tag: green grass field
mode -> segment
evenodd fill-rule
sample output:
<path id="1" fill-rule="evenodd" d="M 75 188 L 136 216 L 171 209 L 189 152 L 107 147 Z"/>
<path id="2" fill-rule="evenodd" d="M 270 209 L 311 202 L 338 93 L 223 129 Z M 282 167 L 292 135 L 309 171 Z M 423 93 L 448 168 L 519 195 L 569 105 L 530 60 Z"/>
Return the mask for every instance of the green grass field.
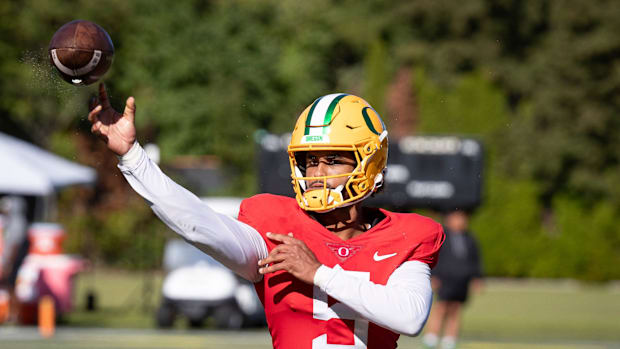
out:
<path id="1" fill-rule="evenodd" d="M 620 285 L 582 285 L 576 282 L 556 281 L 488 280 L 483 293 L 474 296 L 465 311 L 462 338 L 459 348 L 497 348 L 502 349 L 525 348 L 572 348 L 576 349 L 597 348 L 620 348 Z M 76 311 L 65 317 L 54 338 L 46 340 L 40 338 L 35 328 L 0 327 L 0 348 L 20 349 L 51 348 L 218 348 L 225 346 L 231 348 L 264 349 L 271 347 L 268 333 L 263 329 L 239 332 L 217 331 L 206 328 L 202 330 L 188 330 L 186 324 L 180 322 L 173 331 L 154 331 L 153 312 L 160 298 L 161 274 L 148 275 L 137 273 L 103 270 L 98 270 L 94 273 L 81 275 L 76 282 Z M 95 290 L 100 308 L 95 312 L 84 311 L 87 290 Z M 399 348 L 419 348 L 418 338 L 400 337 Z"/>
<path id="2" fill-rule="evenodd" d="M 34 327 L 11 332 L 0 328 L 0 347 L 14 349 L 33 349 L 37 348 L 54 349 L 126 349 L 215 349 L 219 348 L 244 349 L 271 349 L 270 338 L 266 331 L 226 332 L 218 331 L 183 331 L 177 330 L 164 332 L 151 330 L 60 328 L 53 339 L 42 340 Z M 543 349 L 593 349 L 618 348 L 618 343 L 598 341 L 594 342 L 568 341 L 554 341 L 548 342 L 481 340 L 463 339 L 458 348 L 467 349 L 516 349 L 520 348 Z M 409 349 L 420 348 L 417 338 L 402 338 L 399 342 L 399 348 Z"/>

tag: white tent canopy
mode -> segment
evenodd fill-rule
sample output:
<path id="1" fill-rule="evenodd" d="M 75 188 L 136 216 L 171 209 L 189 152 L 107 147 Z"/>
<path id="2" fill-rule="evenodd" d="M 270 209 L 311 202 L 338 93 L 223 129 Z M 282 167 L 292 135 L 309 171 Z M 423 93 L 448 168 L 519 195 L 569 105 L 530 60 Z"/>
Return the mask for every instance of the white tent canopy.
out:
<path id="1" fill-rule="evenodd" d="M 22 195 L 46 196 L 63 187 L 76 184 L 92 184 L 96 179 L 96 172 L 91 168 L 77 164 L 16 138 L 0 133 L 0 193 Z"/>

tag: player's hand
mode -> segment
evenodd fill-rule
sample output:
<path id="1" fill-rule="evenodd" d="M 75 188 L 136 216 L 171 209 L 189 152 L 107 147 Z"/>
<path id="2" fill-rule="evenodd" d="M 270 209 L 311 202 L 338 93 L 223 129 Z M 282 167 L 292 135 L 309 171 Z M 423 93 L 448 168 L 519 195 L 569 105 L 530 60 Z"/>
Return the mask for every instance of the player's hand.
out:
<path id="1" fill-rule="evenodd" d="M 104 84 L 100 82 L 99 89 L 99 97 L 91 99 L 89 103 L 89 111 L 88 120 L 92 123 L 91 132 L 101 138 L 107 145 L 109 149 L 117 155 L 121 156 L 128 152 L 134 144 L 136 137 L 136 131 L 134 122 L 136 109 L 134 97 L 128 97 L 125 108 L 122 114 L 113 109 L 110 104 Z"/>
<path id="2" fill-rule="evenodd" d="M 272 250 L 267 258 L 263 259 L 258 262 L 259 268 L 259 273 L 264 274 L 272 273 L 277 271 L 284 270 L 291 274 L 298 279 L 309 284 L 313 284 L 316 271 L 321 265 L 312 251 L 308 248 L 304 242 L 293 237 L 292 234 L 287 235 L 279 234 L 267 233 L 267 237 L 272 240 L 282 242 Z"/>

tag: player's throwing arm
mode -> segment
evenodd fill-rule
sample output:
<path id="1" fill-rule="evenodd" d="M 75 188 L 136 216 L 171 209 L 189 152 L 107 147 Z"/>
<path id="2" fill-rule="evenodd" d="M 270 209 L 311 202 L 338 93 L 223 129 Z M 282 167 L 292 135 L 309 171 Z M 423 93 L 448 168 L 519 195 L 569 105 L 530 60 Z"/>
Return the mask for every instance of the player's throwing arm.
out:
<path id="1" fill-rule="evenodd" d="M 215 212 L 195 195 L 177 184 L 164 174 L 147 156 L 136 140 L 136 129 L 134 124 L 136 109 L 134 98 L 128 97 L 122 114 L 112 108 L 104 85 L 100 83 L 98 97 L 91 100 L 89 104 L 90 111 L 88 118 L 92 124 L 91 131 L 105 142 L 108 148 L 120 158 L 119 168 L 133 189 L 146 200 L 154 212 L 162 221 L 186 240 L 246 279 L 254 282 L 262 278 L 258 271 L 257 261 L 268 256 L 266 245 L 259 234 L 250 226 L 225 215 Z"/>

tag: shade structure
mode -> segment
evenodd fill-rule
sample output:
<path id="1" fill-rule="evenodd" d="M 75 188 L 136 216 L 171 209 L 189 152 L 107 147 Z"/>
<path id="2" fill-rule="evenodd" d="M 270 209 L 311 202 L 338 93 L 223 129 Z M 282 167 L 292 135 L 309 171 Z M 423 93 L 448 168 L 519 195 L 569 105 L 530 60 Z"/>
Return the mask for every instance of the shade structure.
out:
<path id="1" fill-rule="evenodd" d="M 0 133 L 0 193 L 22 195 L 44 196 L 64 187 L 79 184 L 92 184 L 96 179 L 96 172 L 91 168 L 72 162 L 29 143 L 2 133 Z"/>

